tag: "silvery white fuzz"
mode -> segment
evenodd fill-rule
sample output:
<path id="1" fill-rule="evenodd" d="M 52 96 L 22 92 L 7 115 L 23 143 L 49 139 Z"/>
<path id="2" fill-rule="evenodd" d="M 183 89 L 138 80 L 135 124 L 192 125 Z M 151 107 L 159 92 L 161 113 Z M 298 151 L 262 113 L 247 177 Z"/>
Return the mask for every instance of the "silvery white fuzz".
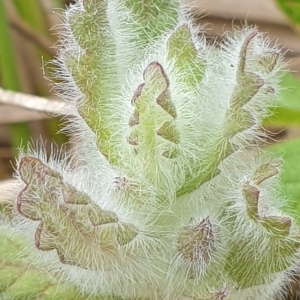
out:
<path id="1" fill-rule="evenodd" d="M 73 110 L 65 127 L 75 142 L 73 152 L 47 157 L 43 149 L 29 150 L 21 154 L 18 161 L 17 174 L 20 184 L 15 206 L 14 221 L 18 230 L 27 234 L 38 264 L 47 264 L 66 281 L 89 293 L 119 299 L 158 299 L 223 300 L 272 299 L 279 294 L 290 273 L 299 261 L 299 229 L 292 218 L 281 211 L 285 200 L 281 194 L 278 176 L 280 161 L 267 156 L 259 147 L 264 137 L 261 121 L 276 102 L 282 65 L 282 53 L 254 28 L 245 28 L 223 36 L 223 42 L 209 44 L 186 10 L 172 0 L 78 0 L 65 11 L 55 72 L 57 89 Z"/>

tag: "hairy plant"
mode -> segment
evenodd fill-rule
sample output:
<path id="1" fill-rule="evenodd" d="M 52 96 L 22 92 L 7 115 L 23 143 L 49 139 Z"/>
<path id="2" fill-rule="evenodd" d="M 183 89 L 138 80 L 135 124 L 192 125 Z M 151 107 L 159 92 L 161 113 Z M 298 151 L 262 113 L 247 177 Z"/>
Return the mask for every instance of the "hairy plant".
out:
<path id="1" fill-rule="evenodd" d="M 284 202 L 278 177 L 280 161 L 267 156 L 259 147 L 264 138 L 261 121 L 276 102 L 282 65 L 282 53 L 255 28 L 245 28 L 223 36 L 223 43 L 207 43 L 201 29 L 195 25 L 188 12 L 175 1 L 165 0 L 78 0 L 65 11 L 55 75 L 59 92 L 73 110 L 66 127 L 76 142 L 74 153 L 46 157 L 44 149 L 23 151 L 20 155 L 16 172 L 20 185 L 12 219 L 17 229 L 28 236 L 38 264 L 47 264 L 66 281 L 78 286 L 84 292 L 123 299 L 173 299 L 214 300 L 274 299 L 280 292 L 299 260 L 300 239 L 298 226 L 291 217 L 282 212 Z"/>

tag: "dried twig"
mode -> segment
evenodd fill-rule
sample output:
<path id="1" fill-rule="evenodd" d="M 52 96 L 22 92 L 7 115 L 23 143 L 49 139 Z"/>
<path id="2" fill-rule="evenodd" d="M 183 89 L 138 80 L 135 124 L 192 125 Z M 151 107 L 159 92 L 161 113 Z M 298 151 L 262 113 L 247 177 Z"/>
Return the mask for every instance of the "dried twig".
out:
<path id="1" fill-rule="evenodd" d="M 20 33 L 29 40 L 31 41 L 47 52 L 52 56 L 56 56 L 56 50 L 53 48 L 51 48 L 52 42 L 43 36 L 37 33 L 29 26 L 20 19 L 15 17 L 11 17 L 10 19 L 10 23 L 12 27 Z"/>
<path id="2" fill-rule="evenodd" d="M 19 17 L 15 10 L 14 6 L 12 5 L 11 1 L 5 1 L 4 3 L 5 5 L 9 20 L 11 26 L 26 38 L 34 43 L 47 52 L 52 56 L 56 55 L 56 49 L 50 47 L 54 44 L 51 40 L 35 31 L 20 18 Z"/>
<path id="3" fill-rule="evenodd" d="M 41 97 L 26 94 L 22 93 L 5 90 L 0 87 L 0 104 L 3 104 L 16 106 L 34 111 L 45 113 L 63 115 L 73 115 L 71 108 L 65 103 L 59 100 L 51 100 Z"/>
<path id="4" fill-rule="evenodd" d="M 15 197 L 14 188 L 15 185 L 18 184 L 16 180 L 12 179 L 10 180 L 0 181 L 0 206 L 3 205 L 10 204 Z"/>
<path id="5" fill-rule="evenodd" d="M 48 26 L 51 30 L 53 33 L 58 33 L 58 27 L 56 27 L 57 24 L 61 24 L 62 21 L 61 16 L 59 12 L 59 9 L 57 9 L 54 7 L 53 6 L 53 0 L 40 0 L 40 5 L 44 13 L 45 19 L 47 20 Z"/>

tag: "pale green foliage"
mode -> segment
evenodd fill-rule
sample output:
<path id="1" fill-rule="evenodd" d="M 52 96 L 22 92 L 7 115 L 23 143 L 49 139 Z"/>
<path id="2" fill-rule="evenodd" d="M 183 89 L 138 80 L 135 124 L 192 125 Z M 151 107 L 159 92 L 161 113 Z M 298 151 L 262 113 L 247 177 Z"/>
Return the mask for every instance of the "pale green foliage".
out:
<path id="1" fill-rule="evenodd" d="M 184 10 L 177 16 L 177 4 L 171 1 L 79 0 L 65 12 L 65 16 L 56 73 L 61 81 L 57 88 L 74 110 L 67 128 L 76 140 L 76 150 L 70 162 L 67 156 L 46 158 L 42 149 L 20 154 L 18 169 L 18 177 L 22 186 L 18 192 L 14 220 L 17 229 L 25 233 L 35 248 L 39 264 L 46 263 L 65 280 L 92 294 L 107 296 L 115 295 L 125 299 L 185 299 L 216 300 L 273 299 L 287 279 L 289 273 L 298 263 L 300 242 L 299 229 L 292 218 L 282 213 L 281 208 L 284 202 L 279 191 L 277 174 L 281 163 L 268 157 L 257 147 L 264 136 L 259 124 L 276 99 L 282 55 L 254 28 L 246 28 L 224 37 L 223 44 L 208 46 L 199 28 L 195 27 Z"/>

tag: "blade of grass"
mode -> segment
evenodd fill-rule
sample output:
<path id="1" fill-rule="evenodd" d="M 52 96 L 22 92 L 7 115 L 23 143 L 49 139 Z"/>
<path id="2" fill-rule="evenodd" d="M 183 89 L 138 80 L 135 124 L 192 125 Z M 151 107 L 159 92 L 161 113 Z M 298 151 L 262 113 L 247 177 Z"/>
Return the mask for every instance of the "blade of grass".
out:
<path id="1" fill-rule="evenodd" d="M 46 13 L 43 8 L 43 4 L 39 1 L 32 1 L 14 0 L 15 6 L 23 22 L 26 23 L 33 33 L 40 38 L 52 40 L 52 37 L 50 36 L 49 25 L 47 22 L 47 17 Z M 65 136 L 61 134 L 57 134 L 59 126 L 58 120 L 48 120 L 46 123 L 46 129 L 50 138 L 56 141 L 55 142 L 59 145 L 64 144 L 67 140 Z M 41 61 L 40 57 L 43 57 L 43 60 L 48 61 L 52 59 L 56 51 L 49 48 L 49 50 L 41 51 L 38 48 L 35 54 L 31 60 L 32 65 L 38 65 L 37 69 L 40 69 L 40 65 Z M 38 92 L 38 94 L 46 96 L 48 92 L 45 86 L 41 85 L 38 80 L 35 84 L 35 88 Z M 43 69 L 47 77 L 47 69 Z M 56 7 L 54 3 L 52 3 L 52 7 Z M 50 25 L 53 26 L 54 24 Z"/>
<path id="2" fill-rule="evenodd" d="M 14 0 L 15 5 L 19 13 L 23 20 L 27 20 L 25 21 L 33 28 L 40 33 L 47 33 L 48 29 L 40 6 L 39 1 L 30 1 L 18 0 Z"/>
<path id="3" fill-rule="evenodd" d="M 292 125 L 295 126 L 300 126 L 300 82 L 299 78 L 295 76 L 288 72 L 282 79 L 281 86 L 281 92 L 279 96 L 280 101 L 279 106 L 274 108 L 270 110 L 271 114 L 265 121 L 264 119 L 264 125 L 273 126 L 278 126 L 287 127 Z"/>
<path id="4" fill-rule="evenodd" d="M 15 63 L 14 54 L 10 32 L 7 17 L 6 19 L 5 9 L 4 5 L 3 0 L 0 0 L 0 64 L 0 69 L 2 85 L 5 88 L 17 91 L 20 90 L 20 87 L 17 69 Z M 11 124 L 10 131 L 11 129 L 11 141 L 13 149 L 17 149 L 20 145 L 21 141 L 25 142 L 29 141 L 30 135 L 27 125 L 22 123 L 16 124 Z"/>
<path id="5" fill-rule="evenodd" d="M 300 138 L 281 143 L 268 147 L 267 150 L 275 156 L 281 155 L 284 161 L 282 168 L 281 177 L 282 189 L 288 200 L 284 208 L 288 213 L 293 214 L 298 223 L 300 223 L 300 163 L 299 165 L 300 157 Z"/>

